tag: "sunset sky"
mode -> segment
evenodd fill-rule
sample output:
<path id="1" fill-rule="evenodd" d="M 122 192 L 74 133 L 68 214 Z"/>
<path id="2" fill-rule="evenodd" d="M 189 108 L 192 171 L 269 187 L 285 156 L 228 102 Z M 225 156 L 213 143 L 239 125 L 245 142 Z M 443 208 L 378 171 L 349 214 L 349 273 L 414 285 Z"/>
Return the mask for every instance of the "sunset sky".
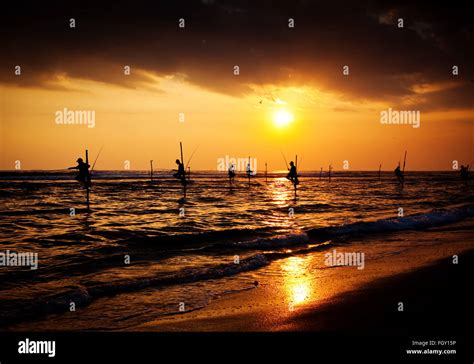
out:
<path id="1" fill-rule="evenodd" d="M 474 30 L 472 10 L 453 5 L 448 9 L 441 6 L 389 1 L 362 5 L 358 2 L 262 1 L 204 1 L 116 2 L 101 5 L 78 1 L 76 6 L 52 2 L 48 5 L 21 3 L 5 10 L 4 37 L 1 49 L 0 94 L 0 169 L 14 170 L 16 160 L 21 160 L 22 169 L 61 169 L 72 165 L 87 147 L 93 157 L 103 145 L 103 151 L 96 169 L 123 169 L 125 160 L 131 161 L 131 169 L 147 169 L 152 158 L 156 169 L 174 168 L 173 162 L 179 155 L 179 140 L 185 144 L 185 159 L 198 147 L 190 166 L 195 170 L 216 170 L 218 157 L 257 157 L 259 169 L 267 162 L 270 170 L 285 169 L 280 150 L 290 159 L 296 154 L 302 159 L 301 170 L 317 170 L 331 163 L 337 171 L 347 159 L 351 170 L 376 170 L 381 162 L 384 169 L 392 170 L 408 149 L 407 170 L 450 170 L 454 159 L 465 164 L 473 160 L 474 82 Z M 55 124 L 55 112 L 62 109 L 95 111 L 95 127 Z M 388 109 L 421 111 L 421 125 L 381 125 L 380 112 Z M 124 74 L 124 66 L 131 66 L 131 75 Z M 70 28 L 70 18 L 75 18 L 76 28 Z M 288 18 L 294 19 L 294 29 L 288 26 Z M 349 66 L 349 75 L 343 75 L 343 66 Z M 403 29 L 397 26 L 398 18 L 403 18 Z M 15 75 L 15 68 L 20 65 L 22 75 Z M 453 76 L 453 66 L 458 66 L 459 74 Z M 184 28 L 179 27 L 180 17 L 186 22 Z M 234 66 L 239 66 L 239 75 L 234 74 Z M 180 122 L 180 113 L 184 113 L 184 122 Z"/>

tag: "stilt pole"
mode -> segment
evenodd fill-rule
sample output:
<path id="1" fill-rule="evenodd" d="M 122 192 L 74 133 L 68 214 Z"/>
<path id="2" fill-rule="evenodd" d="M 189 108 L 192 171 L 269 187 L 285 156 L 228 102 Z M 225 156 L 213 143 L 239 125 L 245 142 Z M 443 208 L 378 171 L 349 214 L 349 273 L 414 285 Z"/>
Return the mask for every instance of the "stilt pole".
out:
<path id="1" fill-rule="evenodd" d="M 90 208 L 90 188 L 91 178 L 90 173 L 88 170 L 88 174 L 86 177 L 86 199 L 87 209 L 89 212 Z M 89 163 L 88 155 L 88 151 L 87 148 L 85 152 L 86 158 L 86 165 L 90 164 Z"/>
<path id="2" fill-rule="evenodd" d="M 185 199 L 186 197 L 186 176 L 184 175 L 185 176 L 181 176 L 181 181 L 183 185 L 183 194 Z M 181 162 L 184 169 L 184 162 L 183 151 L 182 142 L 180 142 L 180 148 Z"/>
<path id="3" fill-rule="evenodd" d="M 250 159 L 250 155 L 248 158 L 248 168 L 247 172 L 248 176 L 248 187 L 250 188 L 251 185 L 250 180 L 250 176 L 251 172 L 250 167 L 251 169 Z"/>
<path id="4" fill-rule="evenodd" d="M 406 159 L 407 155 L 407 151 L 405 151 L 404 160 L 402 174 L 402 189 L 404 186 L 405 176 L 404 172 L 405 174 Z"/>
<path id="5" fill-rule="evenodd" d="M 297 196 L 297 185 L 298 177 L 297 179 L 298 171 L 298 157 L 296 154 L 295 159 L 296 175 L 295 174 L 294 181 L 294 188 L 295 200 Z"/>

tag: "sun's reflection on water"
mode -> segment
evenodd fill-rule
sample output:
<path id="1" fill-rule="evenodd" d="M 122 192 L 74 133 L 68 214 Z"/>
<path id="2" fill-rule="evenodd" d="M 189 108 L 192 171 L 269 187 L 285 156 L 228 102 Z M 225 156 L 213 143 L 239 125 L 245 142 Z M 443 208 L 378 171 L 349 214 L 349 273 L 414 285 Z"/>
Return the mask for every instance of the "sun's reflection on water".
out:
<path id="1" fill-rule="evenodd" d="M 270 189 L 272 203 L 276 206 L 280 207 L 287 206 L 292 200 L 293 195 L 291 188 L 288 188 L 287 179 L 283 177 L 279 178 L 276 178 L 272 185 Z"/>
<path id="2" fill-rule="evenodd" d="M 310 299 L 314 299 L 315 291 L 315 278 L 309 270 L 311 266 L 311 260 L 314 259 L 310 256 L 304 257 L 295 256 L 287 259 L 283 262 L 281 268 L 284 273 L 284 288 L 286 296 L 286 300 L 290 308 L 291 309 L 297 306 L 300 306 L 309 303 Z"/>

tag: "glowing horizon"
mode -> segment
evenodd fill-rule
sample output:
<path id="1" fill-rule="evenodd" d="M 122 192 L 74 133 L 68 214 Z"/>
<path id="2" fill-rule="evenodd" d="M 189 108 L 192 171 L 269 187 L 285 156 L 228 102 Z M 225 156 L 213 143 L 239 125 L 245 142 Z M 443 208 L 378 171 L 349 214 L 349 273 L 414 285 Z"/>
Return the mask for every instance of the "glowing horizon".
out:
<path id="1" fill-rule="evenodd" d="M 354 112 L 355 102 L 345 100 L 337 95 L 307 87 L 281 87 L 269 85 L 266 90 L 280 95 L 277 102 L 259 97 L 259 89 L 243 97 L 234 97 L 206 90 L 181 80 L 166 77 L 157 79 L 157 90 L 132 90 L 85 80 L 63 79 L 58 85 L 67 84 L 75 90 L 47 90 L 35 88 L 1 87 L 5 103 L 2 131 L 2 156 L 0 168 L 4 170 L 14 169 L 14 161 L 21 160 L 23 169 L 57 170 L 69 166 L 88 148 L 93 155 L 102 145 L 104 149 L 97 170 L 121 170 L 125 160 L 131 161 L 131 170 L 148 170 L 149 160 L 154 159 L 156 169 L 174 168 L 173 162 L 179 153 L 179 141 L 183 141 L 187 157 L 199 145 L 191 165 L 194 170 L 216 170 L 216 159 L 228 155 L 238 158 L 250 155 L 258 159 L 260 168 L 266 161 L 272 170 L 284 169 L 280 149 L 289 156 L 297 154 L 303 158 L 302 170 L 317 170 L 331 163 L 335 170 L 342 169 L 343 160 L 349 161 L 350 170 L 377 170 L 380 163 L 387 169 L 393 169 L 405 150 L 409 151 L 408 170 L 450 170 L 452 161 L 457 159 L 460 164 L 469 163 L 472 156 L 472 139 L 469 122 L 474 113 L 470 110 L 431 112 L 421 114 L 421 128 L 415 129 L 408 125 L 380 125 L 379 111 L 391 106 L 377 102 L 365 102 Z M 95 127 L 90 129 L 85 125 L 59 125 L 55 123 L 55 112 L 66 108 L 73 110 L 95 110 Z M 186 100 L 184 107 L 183 94 Z"/>

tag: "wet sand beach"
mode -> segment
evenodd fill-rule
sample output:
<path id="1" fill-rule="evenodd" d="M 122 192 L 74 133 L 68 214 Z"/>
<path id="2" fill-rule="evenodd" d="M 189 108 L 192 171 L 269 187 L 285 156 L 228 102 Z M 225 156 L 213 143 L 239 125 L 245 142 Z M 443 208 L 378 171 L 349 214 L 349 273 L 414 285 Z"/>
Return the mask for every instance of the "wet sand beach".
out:
<path id="1" fill-rule="evenodd" d="M 326 331 L 375 334 L 396 334 L 413 335 L 426 333 L 459 334 L 472 323 L 471 309 L 473 301 L 469 288 L 474 266 L 473 240 L 468 231 L 462 228 L 455 234 L 440 231 L 403 233 L 405 239 L 417 238 L 421 235 L 437 235 L 438 240 L 449 239 L 455 235 L 458 242 L 453 241 L 450 246 L 424 247 L 386 258 L 382 261 L 367 263 L 363 273 L 352 266 L 332 268 L 335 273 L 323 278 L 319 272 L 308 275 L 287 277 L 287 282 L 281 281 L 275 276 L 261 274 L 262 280 L 256 288 L 247 291 L 221 297 L 202 310 L 168 317 L 141 325 L 132 329 L 139 331 Z M 458 255 L 459 263 L 453 264 L 453 255 Z M 399 302 L 403 302 L 403 312 L 398 311 Z"/>

